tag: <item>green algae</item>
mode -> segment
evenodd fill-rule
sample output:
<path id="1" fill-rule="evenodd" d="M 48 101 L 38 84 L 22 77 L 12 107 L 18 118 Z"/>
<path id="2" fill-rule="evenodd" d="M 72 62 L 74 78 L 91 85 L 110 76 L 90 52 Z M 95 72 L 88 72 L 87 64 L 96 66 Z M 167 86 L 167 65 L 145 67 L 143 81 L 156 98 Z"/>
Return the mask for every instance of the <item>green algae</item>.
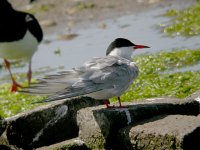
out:
<path id="1" fill-rule="evenodd" d="M 180 51 L 162 52 L 162 51 L 158 53 L 154 54 L 140 56 L 134 57 L 134 60 L 138 65 L 140 69 L 140 74 L 149 74 L 162 72 L 166 70 L 172 70 L 175 68 L 180 68 L 198 64 L 200 61 L 200 50 L 178 50 Z"/>
<path id="2" fill-rule="evenodd" d="M 182 10 L 178 10 L 172 9 L 168 10 L 164 15 L 164 16 L 172 18 L 171 19 L 171 24 L 166 25 L 162 26 L 164 25 L 161 26 L 164 27 L 163 32 L 167 33 L 167 35 L 172 36 L 180 35 L 183 36 L 190 36 L 199 35 L 200 33 L 200 1 L 197 1 L 196 4 L 187 8 Z"/>
<path id="3" fill-rule="evenodd" d="M 195 72 L 195 71 L 180 72 L 168 73 L 166 72 L 186 67 L 187 66 L 192 66 L 200 63 L 200 50 L 182 50 L 180 51 L 166 52 L 162 52 L 154 54 L 148 55 L 138 56 L 134 58 L 139 68 L 140 72 L 138 77 L 133 83 L 128 90 L 128 91 L 121 96 L 122 101 L 129 101 L 155 97 L 164 96 L 180 98 L 184 98 L 196 91 L 200 89 L 200 70 Z M 112 101 L 116 101 L 116 97 L 110 100 Z"/>
<path id="4" fill-rule="evenodd" d="M 44 99 L 45 97 L 46 96 L 28 95 L 17 92 L 15 93 L 11 93 L 10 90 L 10 81 L 9 76 L 2 76 L 0 79 L 0 116 L 5 117 L 9 117 L 14 115 L 37 107 L 45 104 L 31 104 L 33 103 Z M 27 77 L 26 73 L 14 73 L 13 75 L 17 82 L 18 81 L 21 85 L 21 82 L 23 82 L 22 85 L 23 87 L 27 87 L 28 86 L 27 81 Z M 60 69 L 58 68 L 42 67 L 44 68 L 40 68 L 36 71 L 32 73 L 34 77 L 39 75 L 46 74 L 53 71 Z M 37 82 L 37 80 L 36 79 L 32 79 L 32 83 Z M 7 81 L 9 83 L 4 83 Z"/>
<path id="5" fill-rule="evenodd" d="M 161 52 L 154 54 L 146 55 L 142 55 L 134 57 L 134 60 L 137 64 L 139 68 L 140 72 L 138 77 L 133 83 L 128 90 L 121 97 L 122 101 L 127 101 L 136 100 L 161 96 L 168 96 L 172 97 L 183 98 L 200 89 L 200 71 L 174 72 L 173 74 L 173 70 L 179 69 L 188 66 L 192 66 L 200 63 L 200 50 L 182 50 L 178 51 L 166 52 Z M 26 110 L 32 109 L 39 106 L 45 104 L 31 104 L 31 103 L 39 101 L 46 97 L 40 96 L 32 96 L 19 93 L 10 93 L 10 84 L 6 83 L 0 85 L 0 116 L 7 117 L 17 114 Z M 26 80 L 26 74 L 15 74 L 16 80 Z M 36 74 L 44 74 L 48 72 L 48 70 L 53 71 L 49 68 L 45 68 L 35 73 Z M 27 82 L 22 85 L 27 87 Z M 117 101 L 114 97 L 111 101 Z M 168 71 L 172 71 L 172 73 L 167 73 Z M 37 80 L 33 80 L 34 83 Z"/>
<path id="6" fill-rule="evenodd" d="M 187 96 L 200 89 L 200 84 L 199 86 L 200 80 L 200 72 L 195 72 L 189 71 L 191 72 L 187 72 L 181 73 L 182 72 L 171 74 L 166 74 L 160 75 L 158 74 L 140 75 L 131 86 L 127 92 L 122 96 L 122 100 L 130 101 L 136 99 L 140 99 L 158 97 L 164 96 L 180 98 L 184 98 Z"/>
<path id="7" fill-rule="evenodd" d="M 0 116 L 4 117 L 8 117 L 17 114 L 26 110 L 32 109 L 37 107 L 42 104 L 32 104 L 30 103 L 36 102 L 45 98 L 41 96 L 33 96 L 22 94 L 17 92 L 15 93 L 11 93 L 10 90 L 10 84 L 6 83 L 1 85 L 0 86 Z"/>
<path id="8" fill-rule="evenodd" d="M 82 10 L 95 8 L 97 6 L 93 3 L 89 2 L 85 3 L 87 2 L 77 2 L 75 6 L 74 7 L 80 11 Z"/>
<path id="9" fill-rule="evenodd" d="M 31 5 L 33 6 L 28 9 L 24 10 L 25 12 L 33 14 L 44 12 L 48 12 L 49 10 L 54 8 L 55 6 L 56 5 L 50 3 L 48 4 L 44 4 L 40 5 L 34 4 Z"/>

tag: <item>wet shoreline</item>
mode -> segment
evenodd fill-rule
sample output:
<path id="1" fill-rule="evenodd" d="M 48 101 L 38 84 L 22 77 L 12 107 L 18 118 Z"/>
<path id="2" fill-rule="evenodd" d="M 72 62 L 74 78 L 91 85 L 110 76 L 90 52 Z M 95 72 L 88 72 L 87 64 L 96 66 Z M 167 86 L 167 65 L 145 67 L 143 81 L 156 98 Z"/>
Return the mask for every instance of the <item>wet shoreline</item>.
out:
<path id="1" fill-rule="evenodd" d="M 96 19 L 96 23 L 91 23 L 85 20 L 84 25 L 80 27 L 74 26 L 71 31 L 65 30 L 61 26 L 65 24 L 62 21 L 62 25 L 58 24 L 55 26 L 45 28 L 52 28 L 57 32 L 53 32 L 46 30 L 44 30 L 45 37 L 38 50 L 33 57 L 33 71 L 35 72 L 45 70 L 44 68 L 49 68 L 50 72 L 55 72 L 59 70 L 65 69 L 69 69 L 80 65 L 89 59 L 93 57 L 100 57 L 105 55 L 105 51 L 109 43 L 114 39 L 118 37 L 122 37 L 127 38 L 131 40 L 136 43 L 146 44 L 151 46 L 151 49 L 138 51 L 134 55 L 149 53 L 152 53 L 160 51 L 170 51 L 176 49 L 185 49 L 189 48 L 192 49 L 199 48 L 200 46 L 198 41 L 198 37 L 193 37 L 188 39 L 180 37 L 171 38 L 162 33 L 159 27 L 159 23 L 164 23 L 169 21 L 169 18 L 162 17 L 161 15 L 166 12 L 166 10 L 173 8 L 179 9 L 184 8 L 193 3 L 194 1 L 189 2 L 185 0 L 176 0 L 172 2 L 166 1 L 160 1 L 153 4 L 149 4 L 148 7 L 144 6 L 148 4 L 142 4 L 143 8 L 138 12 L 127 10 L 120 14 L 125 14 L 120 17 L 116 18 L 117 17 L 109 18 L 105 19 L 106 17 L 102 20 L 102 26 L 98 26 L 98 18 Z M 27 72 L 27 66 L 19 68 L 13 68 L 14 73 Z M 76 36 L 70 40 L 68 39 L 59 39 L 61 35 L 67 35 L 69 34 L 76 34 Z M 1 75 L 6 76 L 7 72 L 1 70 Z M 35 3 L 38 4 L 44 1 L 40 1 Z M 50 3 L 53 1 L 49 1 Z"/>

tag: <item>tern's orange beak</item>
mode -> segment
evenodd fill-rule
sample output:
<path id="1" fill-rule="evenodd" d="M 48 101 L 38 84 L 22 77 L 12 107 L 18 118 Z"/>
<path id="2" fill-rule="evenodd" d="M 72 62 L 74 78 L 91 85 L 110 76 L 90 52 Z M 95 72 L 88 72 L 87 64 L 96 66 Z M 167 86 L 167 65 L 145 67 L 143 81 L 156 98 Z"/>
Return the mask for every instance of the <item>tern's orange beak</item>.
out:
<path id="1" fill-rule="evenodd" d="M 149 48 L 151 48 L 149 46 L 141 45 L 136 45 L 135 44 L 134 49 L 136 49 Z"/>

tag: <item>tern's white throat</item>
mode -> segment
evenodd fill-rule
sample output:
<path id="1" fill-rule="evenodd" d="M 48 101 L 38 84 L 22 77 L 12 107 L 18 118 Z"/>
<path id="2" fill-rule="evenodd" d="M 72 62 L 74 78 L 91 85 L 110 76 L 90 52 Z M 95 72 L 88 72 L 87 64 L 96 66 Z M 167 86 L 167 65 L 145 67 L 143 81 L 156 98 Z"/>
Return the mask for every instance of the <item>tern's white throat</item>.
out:
<path id="1" fill-rule="evenodd" d="M 131 47 L 126 47 L 114 48 L 109 54 L 109 55 L 114 56 L 119 56 L 127 59 L 132 60 L 132 54 L 134 51 L 134 50 L 133 46 L 129 46 Z"/>

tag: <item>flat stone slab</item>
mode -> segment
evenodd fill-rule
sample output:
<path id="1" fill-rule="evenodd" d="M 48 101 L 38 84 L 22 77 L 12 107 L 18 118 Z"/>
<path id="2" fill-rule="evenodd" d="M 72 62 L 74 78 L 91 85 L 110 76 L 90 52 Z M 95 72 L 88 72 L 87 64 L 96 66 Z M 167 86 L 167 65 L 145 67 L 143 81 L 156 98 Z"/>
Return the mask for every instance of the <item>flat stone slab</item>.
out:
<path id="1" fill-rule="evenodd" d="M 197 91 L 187 97 L 186 100 L 195 100 L 199 102 L 200 102 L 200 90 Z"/>
<path id="2" fill-rule="evenodd" d="M 30 111 L 27 111 L 23 113 L 6 119 L 7 126 L 5 131 L 1 137 L 6 142 L 0 143 L 3 145 L 18 147 L 26 150 L 30 150 L 41 147 L 52 148 L 52 144 L 56 143 L 60 144 L 65 148 L 71 144 L 62 143 L 62 142 L 79 136 L 80 140 L 83 141 L 85 148 L 98 149 L 116 149 L 120 147 L 119 136 L 119 131 L 130 125 L 156 116 L 165 115 L 173 115 L 177 114 L 184 115 L 198 115 L 200 111 L 199 110 L 199 101 L 190 99 L 183 100 L 168 98 L 153 98 L 142 101 L 129 103 L 123 103 L 126 108 L 114 108 L 108 109 L 103 105 L 104 101 L 100 100 L 95 100 L 90 98 L 82 97 L 83 98 L 70 99 L 72 100 L 59 101 L 42 106 Z M 71 147 L 76 146 L 78 145 L 75 144 Z"/>
<path id="3" fill-rule="evenodd" d="M 120 130 L 118 136 L 118 141 L 121 145 L 117 146 L 122 148 L 125 150 L 145 149 L 152 150 L 174 150 L 172 149 L 180 150 L 184 149 L 185 150 L 199 150 L 200 144 L 199 146 L 200 136 L 200 115 L 198 116 L 175 115 L 164 115 L 160 116 L 157 116 L 137 123 L 125 128 Z"/>
<path id="4" fill-rule="evenodd" d="M 79 138 L 76 138 L 72 139 L 58 143 L 48 146 L 40 147 L 42 148 L 38 148 L 35 150 L 89 150 L 83 141 L 82 142 Z"/>
<path id="5" fill-rule="evenodd" d="M 126 103 L 127 108 L 117 109 L 107 109 L 103 106 L 85 108 L 78 111 L 77 117 L 77 121 L 79 128 L 79 135 L 80 139 L 84 141 L 89 148 L 96 149 L 113 149 L 118 147 L 117 139 L 118 131 L 123 128 L 133 123 L 135 123 L 145 119 L 160 115 L 180 114 L 183 115 L 199 115 L 199 104 L 197 101 L 193 100 L 186 101 L 182 100 L 165 98 L 157 98 L 155 99 L 149 99 L 145 101 L 133 103 Z"/>
<path id="6" fill-rule="evenodd" d="M 13 149 L 12 149 L 9 147 L 5 145 L 0 145 L 0 150 L 15 150 Z"/>
<path id="7" fill-rule="evenodd" d="M 6 132 L 8 141 L 10 145 L 15 145 L 26 150 L 56 143 L 65 140 L 79 136 L 78 135 L 78 128 L 76 120 L 77 110 L 87 107 L 95 106 L 105 103 L 99 100 L 95 100 L 90 98 L 82 97 L 84 98 L 80 98 L 62 101 L 58 101 L 38 108 L 31 111 L 27 111 L 23 113 L 13 117 L 6 119 L 8 124 Z"/>
<path id="8" fill-rule="evenodd" d="M 6 127 L 6 123 L 4 119 L 3 118 L 2 119 L 0 115 L 0 136 L 1 136 L 3 132 L 4 132 Z"/>

